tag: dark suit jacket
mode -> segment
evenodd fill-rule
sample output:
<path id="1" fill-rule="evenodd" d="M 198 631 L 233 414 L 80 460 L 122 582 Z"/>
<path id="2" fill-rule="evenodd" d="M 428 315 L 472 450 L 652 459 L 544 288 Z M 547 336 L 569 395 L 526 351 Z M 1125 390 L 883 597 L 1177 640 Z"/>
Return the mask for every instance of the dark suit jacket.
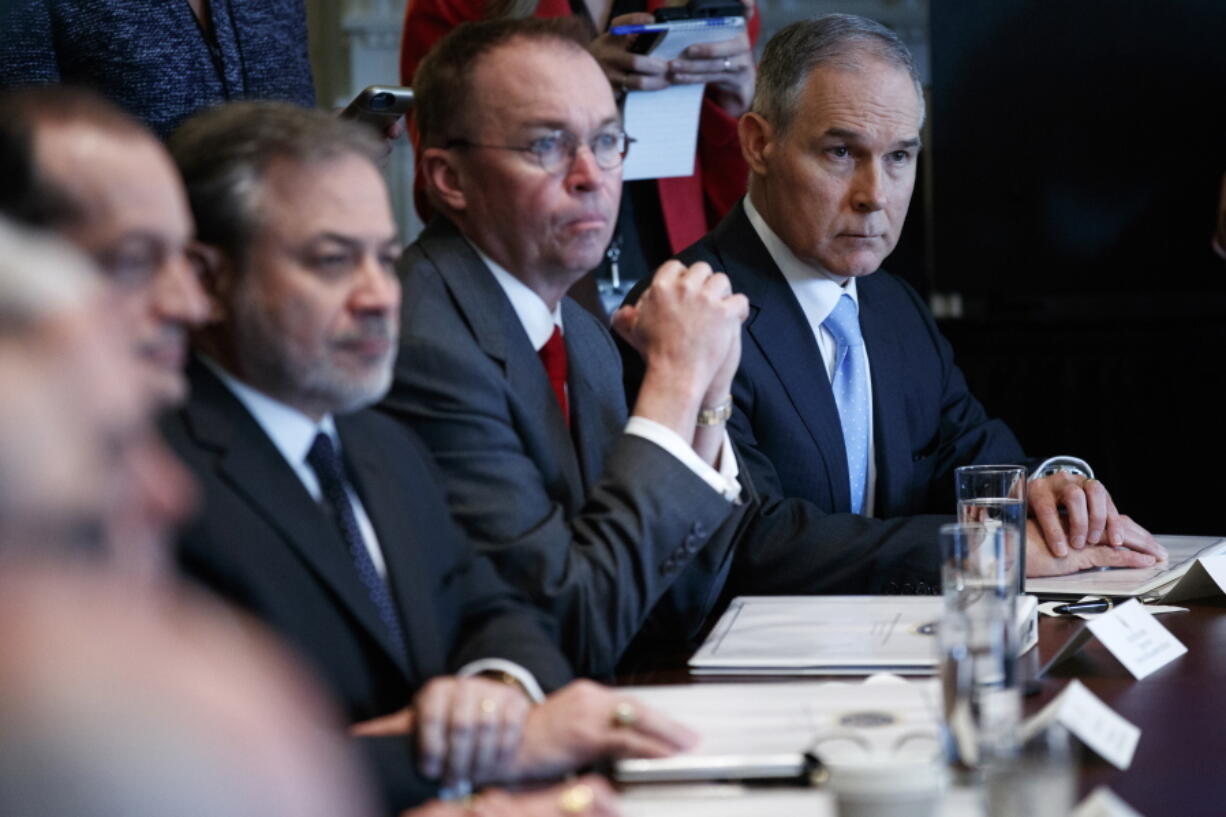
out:
<path id="1" fill-rule="evenodd" d="M 417 439 L 370 410 L 335 418 L 343 453 L 356 490 L 375 529 L 386 560 L 389 581 L 403 621 L 408 656 L 397 654 L 358 575 L 338 531 L 252 416 L 222 382 L 198 361 L 189 367 L 191 394 L 188 404 L 166 420 L 166 437 L 194 474 L 203 491 L 202 511 L 180 540 L 177 560 L 189 575 L 268 622 L 313 664 L 353 722 L 387 714 L 407 705 L 415 691 L 432 677 L 451 673 L 470 661 L 487 657 L 504 657 L 532 671 L 547 690 L 567 682 L 571 672 L 538 615 L 499 578 L 488 560 L 475 556 L 447 511 L 436 470 Z M 437 785 L 418 777 L 409 739 L 367 741 L 392 806 L 402 808 L 432 796 Z"/>
<path id="2" fill-rule="evenodd" d="M 687 264 L 702 260 L 728 275 L 735 289 L 750 300 L 750 315 L 745 324 L 742 359 L 734 385 L 735 410 L 730 428 L 758 486 L 808 500 L 829 513 L 846 513 L 850 508 L 846 455 L 836 406 L 812 331 L 792 291 L 739 204 L 714 231 L 678 256 Z M 1003 422 L 990 418 L 969 391 L 948 344 L 922 300 L 905 282 L 883 271 L 857 279 L 861 327 L 869 359 L 872 382 L 876 476 L 875 517 L 886 518 L 922 513 L 953 513 L 955 467 L 978 463 L 1025 463 L 1024 454 L 1015 436 Z"/>
<path id="3" fill-rule="evenodd" d="M 567 298 L 563 304 L 572 424 L 569 434 L 543 367 L 507 297 L 485 264 L 450 223 L 438 217 L 406 251 L 400 263 L 404 295 L 400 352 L 393 388 L 382 409 L 416 431 L 431 449 L 445 476 L 452 512 L 504 576 L 558 619 L 566 652 L 580 672 L 606 675 L 654 609 L 653 623 L 679 637 L 694 635 L 714 608 L 731 560 L 731 537 L 711 534 L 739 511 L 671 455 L 647 440 L 622 433 L 627 420 L 618 353 L 605 327 Z"/>

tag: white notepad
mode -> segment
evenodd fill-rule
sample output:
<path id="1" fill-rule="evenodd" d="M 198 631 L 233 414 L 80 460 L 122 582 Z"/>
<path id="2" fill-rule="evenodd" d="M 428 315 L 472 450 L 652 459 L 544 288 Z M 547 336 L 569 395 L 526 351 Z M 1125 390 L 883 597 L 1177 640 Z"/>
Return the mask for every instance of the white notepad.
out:
<path id="1" fill-rule="evenodd" d="M 1119 597 L 1149 596 L 1160 600 L 1195 563 L 1198 557 L 1214 555 L 1226 552 L 1226 539 L 1215 537 L 1162 535 L 1155 538 L 1169 551 L 1168 562 L 1148 568 L 1130 568 L 1087 571 L 1066 576 L 1027 579 L 1026 586 L 1027 593 L 1066 598 L 1079 598 L 1084 595 Z"/>
<path id="2" fill-rule="evenodd" d="M 699 122 L 705 85 L 701 84 L 672 85 L 658 91 L 631 91 L 626 96 L 623 109 L 624 129 L 635 141 L 627 155 L 623 168 L 624 181 L 691 176 L 694 172 Z M 652 57 L 668 60 L 676 58 L 688 47 L 701 43 L 729 40 L 744 32 L 744 18 L 727 18 L 733 22 L 720 26 L 680 27 L 669 31 L 651 53 Z"/>
<path id="3" fill-rule="evenodd" d="M 707 683 L 654 687 L 622 688 L 618 691 L 662 711 L 700 734 L 700 743 L 691 749 L 669 758 L 620 760 L 614 767 L 614 775 L 621 782 L 645 782 L 787 778 L 803 774 L 815 757 L 824 762 L 884 762 L 930 759 L 940 753 L 938 716 L 941 691 L 934 680 L 909 681 L 895 676 L 876 676 L 865 681 L 840 681 L 777 683 Z"/>
<path id="4" fill-rule="evenodd" d="M 938 658 L 936 625 L 943 613 L 944 599 L 939 596 L 744 596 L 734 599 L 702 646 L 688 662 L 694 675 L 867 675 L 884 671 L 904 675 L 923 675 L 935 673 Z M 1021 595 L 1017 604 L 1020 652 L 1025 652 L 1037 641 L 1035 598 Z"/>

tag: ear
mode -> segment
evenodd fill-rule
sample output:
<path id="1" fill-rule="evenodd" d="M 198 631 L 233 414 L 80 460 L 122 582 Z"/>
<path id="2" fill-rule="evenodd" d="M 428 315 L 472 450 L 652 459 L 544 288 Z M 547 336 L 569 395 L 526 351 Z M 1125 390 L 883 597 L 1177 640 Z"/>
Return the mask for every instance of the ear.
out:
<path id="1" fill-rule="evenodd" d="M 466 196 L 464 191 L 463 180 L 454 151 L 443 148 L 433 147 L 427 149 L 422 153 L 419 170 L 425 181 L 426 189 L 432 200 L 442 205 L 452 212 L 459 212 L 466 209 Z"/>
<path id="2" fill-rule="evenodd" d="M 765 176 L 767 171 L 767 161 L 775 139 L 774 127 L 766 119 L 754 112 L 748 112 L 742 116 L 738 122 L 738 133 L 744 159 L 753 173 L 759 176 Z"/>
<path id="3" fill-rule="evenodd" d="M 207 322 L 213 324 L 224 321 L 228 314 L 228 308 L 236 282 L 236 270 L 228 255 L 216 246 L 193 240 L 187 247 L 187 258 L 196 271 L 209 302 L 210 307 Z"/>

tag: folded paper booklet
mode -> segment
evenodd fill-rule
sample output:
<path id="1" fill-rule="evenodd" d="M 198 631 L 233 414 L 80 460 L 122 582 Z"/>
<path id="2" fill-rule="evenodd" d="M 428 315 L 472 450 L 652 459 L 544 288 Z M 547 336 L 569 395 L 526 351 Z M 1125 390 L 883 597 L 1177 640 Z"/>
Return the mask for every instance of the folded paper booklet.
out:
<path id="1" fill-rule="evenodd" d="M 735 598 L 702 646 L 688 662 L 695 675 L 833 675 L 891 672 L 901 674 L 933 674 L 937 665 L 936 624 L 943 612 L 943 598 L 938 596 L 748 596 Z M 1023 595 L 1017 604 L 1021 650 L 1029 649 L 1037 638 L 1035 598 Z"/>
<path id="2" fill-rule="evenodd" d="M 619 689 L 626 694 L 661 711 L 700 733 L 698 746 L 670 758 L 621 760 L 614 766 L 614 775 L 622 782 L 644 782 L 794 778 L 802 775 L 819 762 L 924 760 L 939 754 L 938 718 L 940 691 L 935 680 L 910 681 L 894 676 L 876 676 L 865 681 L 718 684 L 712 683 Z"/>
<path id="3" fill-rule="evenodd" d="M 1200 558 L 1207 558 L 1226 553 L 1226 539 L 1214 537 L 1162 535 L 1155 538 L 1168 549 L 1169 555 L 1167 562 L 1148 568 L 1103 569 L 1050 578 L 1027 579 L 1026 592 L 1047 597 L 1078 598 L 1086 595 L 1116 597 L 1144 597 L 1148 600 L 1164 600 L 1173 601 L 1195 597 L 1192 593 L 1203 595 L 1220 595 L 1211 584 L 1200 590 L 1201 570 L 1194 570 L 1187 587 L 1177 588 L 1184 576 L 1189 573 Z"/>

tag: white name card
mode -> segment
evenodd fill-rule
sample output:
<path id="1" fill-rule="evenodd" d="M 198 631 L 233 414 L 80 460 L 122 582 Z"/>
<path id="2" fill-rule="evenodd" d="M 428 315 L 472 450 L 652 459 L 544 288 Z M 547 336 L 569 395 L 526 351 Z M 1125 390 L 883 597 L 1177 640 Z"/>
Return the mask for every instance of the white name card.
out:
<path id="1" fill-rule="evenodd" d="M 1126 803 L 1105 786 L 1099 786 L 1071 813 L 1070 817 L 1143 817 L 1140 813 Z"/>
<path id="2" fill-rule="evenodd" d="M 1074 678 L 1056 698 L 1023 726 L 1023 738 L 1027 740 L 1054 722 L 1061 724 L 1095 752 L 1121 770 L 1126 770 L 1130 765 L 1142 731 L 1102 702 L 1079 681 Z"/>
<path id="3" fill-rule="evenodd" d="M 1174 586 L 1163 596 L 1162 600 L 1169 602 L 1226 595 L 1226 553 L 1198 558 Z"/>
<path id="4" fill-rule="evenodd" d="M 1138 679 L 1144 678 L 1187 652 L 1187 648 L 1180 642 L 1137 600 L 1133 599 L 1094 619 L 1086 625 L 1119 661 Z"/>

